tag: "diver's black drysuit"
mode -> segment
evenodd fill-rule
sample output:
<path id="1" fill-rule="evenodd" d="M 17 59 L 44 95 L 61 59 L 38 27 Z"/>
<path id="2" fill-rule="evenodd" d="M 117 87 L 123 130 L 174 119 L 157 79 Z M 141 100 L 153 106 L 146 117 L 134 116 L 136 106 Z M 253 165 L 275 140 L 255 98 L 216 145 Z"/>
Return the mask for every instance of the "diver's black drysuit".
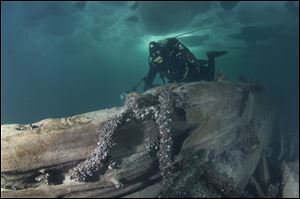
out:
<path id="1" fill-rule="evenodd" d="M 144 80 L 145 84 L 144 90 L 154 87 L 153 82 L 157 73 L 159 73 L 164 83 L 164 77 L 167 77 L 169 83 L 174 82 L 187 82 L 198 81 L 203 80 L 210 81 L 214 79 L 215 69 L 215 63 L 214 58 L 218 56 L 222 55 L 226 53 L 225 51 L 212 51 L 207 53 L 208 60 L 199 60 L 180 42 L 175 38 L 170 38 L 157 42 L 150 42 L 149 47 L 149 51 L 150 53 L 148 61 L 150 66 L 150 70 Z"/>

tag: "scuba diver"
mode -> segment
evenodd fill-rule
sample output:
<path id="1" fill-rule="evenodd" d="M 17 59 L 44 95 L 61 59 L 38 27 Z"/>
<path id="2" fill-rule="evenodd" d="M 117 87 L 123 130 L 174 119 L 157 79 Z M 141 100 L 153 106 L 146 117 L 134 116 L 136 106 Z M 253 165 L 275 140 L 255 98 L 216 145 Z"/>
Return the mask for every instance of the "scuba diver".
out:
<path id="1" fill-rule="evenodd" d="M 215 70 L 215 58 L 224 54 L 228 52 L 224 51 L 211 51 L 207 52 L 207 56 L 208 60 L 199 60 L 190 52 L 188 48 L 175 38 L 170 38 L 156 42 L 152 41 L 149 45 L 149 52 L 150 54 L 148 60 L 150 68 L 147 75 L 143 80 L 145 82 L 144 91 L 154 87 L 153 82 L 158 72 L 162 80 L 165 85 L 165 77 L 167 78 L 169 83 L 178 82 L 190 82 L 203 80 L 210 81 L 214 80 Z"/>

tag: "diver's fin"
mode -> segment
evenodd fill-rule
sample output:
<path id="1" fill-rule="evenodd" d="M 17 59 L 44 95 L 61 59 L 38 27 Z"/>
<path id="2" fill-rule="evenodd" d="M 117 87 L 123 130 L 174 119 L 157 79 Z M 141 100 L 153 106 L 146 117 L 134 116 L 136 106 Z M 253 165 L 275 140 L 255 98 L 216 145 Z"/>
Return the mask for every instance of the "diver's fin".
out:
<path id="1" fill-rule="evenodd" d="M 209 51 L 208 53 L 207 51 L 207 56 L 209 59 L 213 59 L 217 57 L 221 56 L 227 53 L 227 51 Z"/>
<path id="2" fill-rule="evenodd" d="M 209 61 L 205 60 L 198 59 L 198 62 L 201 64 L 207 64 L 208 62 Z"/>

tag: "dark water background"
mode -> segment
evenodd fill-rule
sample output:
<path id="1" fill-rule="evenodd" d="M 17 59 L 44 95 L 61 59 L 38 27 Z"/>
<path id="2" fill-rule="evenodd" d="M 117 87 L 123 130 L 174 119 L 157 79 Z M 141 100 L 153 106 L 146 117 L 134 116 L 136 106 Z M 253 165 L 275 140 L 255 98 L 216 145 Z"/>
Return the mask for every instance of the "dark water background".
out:
<path id="1" fill-rule="evenodd" d="M 204 59 L 206 50 L 227 50 L 228 54 L 217 59 L 217 67 L 235 81 L 241 73 L 248 79 L 259 82 L 267 88 L 273 104 L 277 108 L 279 121 L 284 131 L 298 138 L 299 134 L 299 8 L 298 2 L 241 2 L 237 3 L 203 2 L 145 2 L 136 4 L 132 2 L 2 2 L 1 1 L 1 124 L 16 123 L 31 123 L 47 118 L 63 117 L 110 107 L 123 105 L 119 95 L 135 84 L 147 73 L 148 67 L 147 61 L 149 41 L 172 36 L 199 28 L 204 28 L 191 35 L 187 35 L 181 39 L 197 57 Z"/>

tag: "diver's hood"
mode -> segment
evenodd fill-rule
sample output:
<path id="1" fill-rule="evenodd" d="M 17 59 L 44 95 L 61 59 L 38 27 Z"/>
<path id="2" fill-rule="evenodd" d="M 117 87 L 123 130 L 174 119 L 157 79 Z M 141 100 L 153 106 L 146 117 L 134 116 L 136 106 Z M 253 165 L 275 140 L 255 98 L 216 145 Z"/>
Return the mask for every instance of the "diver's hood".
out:
<path id="1" fill-rule="evenodd" d="M 149 52 L 151 53 L 155 52 L 155 51 L 160 49 L 161 48 L 160 43 L 152 41 L 152 42 L 149 43 Z"/>

